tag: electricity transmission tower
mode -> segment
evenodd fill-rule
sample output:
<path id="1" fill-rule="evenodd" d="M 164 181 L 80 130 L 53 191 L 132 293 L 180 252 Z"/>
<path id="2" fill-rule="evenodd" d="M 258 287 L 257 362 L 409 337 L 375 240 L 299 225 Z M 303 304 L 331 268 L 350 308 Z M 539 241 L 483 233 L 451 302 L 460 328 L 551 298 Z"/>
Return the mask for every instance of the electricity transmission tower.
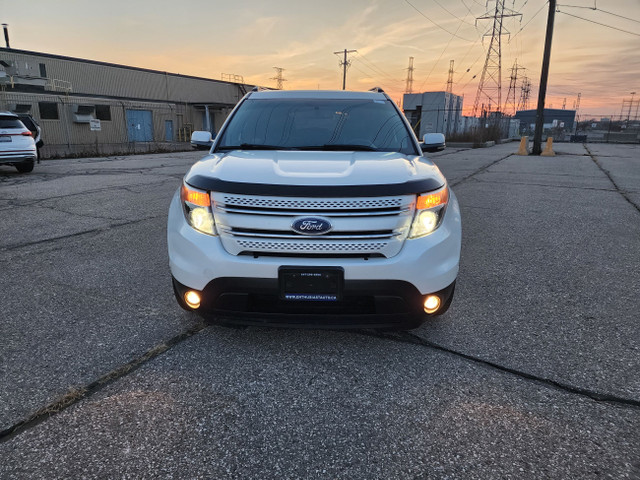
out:
<path id="1" fill-rule="evenodd" d="M 493 106 L 499 112 L 501 108 L 501 37 L 509 33 L 503 25 L 504 18 L 522 16 L 521 14 L 505 7 L 505 0 L 495 0 L 495 10 L 493 14 L 487 13 L 475 20 L 484 20 L 493 19 L 493 27 L 483 36 L 492 36 L 489 45 L 473 108 L 473 116 L 476 116 L 481 105 L 484 105 L 483 110 L 490 112 Z"/>
<path id="2" fill-rule="evenodd" d="M 277 84 L 276 88 L 279 90 L 283 90 L 283 84 L 286 80 L 284 77 L 283 79 L 282 72 L 286 69 L 278 67 L 273 67 L 276 71 L 276 76 L 271 78 L 271 80 L 276 80 Z"/>
<path id="3" fill-rule="evenodd" d="M 529 110 L 529 101 L 531 89 L 531 83 L 528 77 L 524 76 L 521 86 L 521 93 L 519 102 L 517 110 Z"/>
<path id="4" fill-rule="evenodd" d="M 524 67 L 517 64 L 517 58 L 512 67 L 511 71 L 509 88 L 506 99 L 504 104 L 503 113 L 515 115 L 518 107 L 516 100 L 516 94 L 518 78 L 518 70 L 524 70 Z"/>
<path id="5" fill-rule="evenodd" d="M 413 83 L 413 76 L 414 68 L 413 64 L 414 60 L 414 57 L 409 57 L 409 65 L 407 70 L 407 74 L 406 83 L 405 93 L 410 94 L 412 93 Z"/>
<path id="6" fill-rule="evenodd" d="M 344 59 L 339 62 L 339 66 L 343 67 L 343 81 L 342 90 L 346 90 L 346 76 L 347 68 L 351 65 L 351 61 L 347 57 L 348 54 L 357 52 L 357 50 L 349 50 L 345 49 L 342 51 L 332 52 L 337 55 L 342 54 Z"/>
<path id="7" fill-rule="evenodd" d="M 454 65 L 454 60 L 450 60 L 450 68 L 449 66 L 447 85 L 446 91 L 447 93 L 452 94 L 453 83 Z"/>
<path id="8" fill-rule="evenodd" d="M 631 120 L 631 113 L 634 105 L 634 97 L 636 94 L 636 92 L 631 92 L 631 99 L 623 99 L 621 114 L 620 116 L 621 120 L 624 120 L 625 110 L 627 110 L 626 120 L 629 121 Z M 636 115 L 634 119 L 635 121 L 637 118 L 637 112 L 638 108 L 636 106 Z M 635 102 L 637 105 L 638 101 Z"/>

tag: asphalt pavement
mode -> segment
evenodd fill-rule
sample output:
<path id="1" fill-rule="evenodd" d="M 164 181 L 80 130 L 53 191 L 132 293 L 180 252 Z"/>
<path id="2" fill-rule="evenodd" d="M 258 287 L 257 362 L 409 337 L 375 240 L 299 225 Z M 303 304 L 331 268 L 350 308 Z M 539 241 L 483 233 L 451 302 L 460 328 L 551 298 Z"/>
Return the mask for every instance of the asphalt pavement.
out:
<path id="1" fill-rule="evenodd" d="M 165 227 L 168 204 L 186 169 L 201 156 L 200 152 L 44 161 L 26 176 L 0 165 L 0 386 L 0 478 L 381 478 L 536 478 L 640 478 L 640 150 L 639 146 L 594 144 L 555 144 L 556 157 L 516 156 L 517 143 L 482 149 L 448 149 L 432 156 L 455 190 L 464 218 L 461 268 L 454 302 L 447 314 L 409 333 L 248 328 L 233 329 L 205 325 L 174 303 L 168 270 Z"/>

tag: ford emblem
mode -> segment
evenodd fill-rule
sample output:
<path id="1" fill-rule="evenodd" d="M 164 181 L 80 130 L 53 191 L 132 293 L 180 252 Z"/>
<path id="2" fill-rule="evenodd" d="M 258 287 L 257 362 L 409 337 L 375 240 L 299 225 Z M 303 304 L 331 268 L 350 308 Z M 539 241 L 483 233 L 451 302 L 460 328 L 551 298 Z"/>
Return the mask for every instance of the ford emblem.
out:
<path id="1" fill-rule="evenodd" d="M 322 235 L 327 233 L 331 230 L 332 226 L 328 219 L 320 217 L 301 217 L 294 220 L 291 226 L 292 230 L 303 235 Z"/>

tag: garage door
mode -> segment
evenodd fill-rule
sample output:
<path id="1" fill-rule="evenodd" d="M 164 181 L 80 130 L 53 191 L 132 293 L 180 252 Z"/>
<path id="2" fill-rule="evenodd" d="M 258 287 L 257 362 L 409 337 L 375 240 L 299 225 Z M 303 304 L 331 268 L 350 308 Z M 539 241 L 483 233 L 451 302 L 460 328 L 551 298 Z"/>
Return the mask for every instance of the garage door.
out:
<path id="1" fill-rule="evenodd" d="M 130 142 L 149 142 L 153 140 L 152 112 L 148 110 L 127 110 L 126 114 L 128 129 L 128 137 Z"/>

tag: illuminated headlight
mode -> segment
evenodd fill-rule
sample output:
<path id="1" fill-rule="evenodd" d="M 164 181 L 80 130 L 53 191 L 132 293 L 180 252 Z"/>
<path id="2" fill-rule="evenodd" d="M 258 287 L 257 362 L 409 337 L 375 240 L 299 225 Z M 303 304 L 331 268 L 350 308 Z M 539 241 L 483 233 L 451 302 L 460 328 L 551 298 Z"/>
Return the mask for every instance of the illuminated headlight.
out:
<path id="1" fill-rule="evenodd" d="M 448 188 L 446 186 L 437 191 L 424 194 L 417 197 L 416 210 L 410 233 L 409 238 L 418 238 L 428 235 L 437 229 L 441 222 L 445 212 L 448 201 Z"/>
<path id="2" fill-rule="evenodd" d="M 210 235 L 216 235 L 215 223 L 212 211 L 210 196 L 208 192 L 198 190 L 184 184 L 181 189 L 181 199 L 185 216 L 191 227 L 203 233 Z"/>

